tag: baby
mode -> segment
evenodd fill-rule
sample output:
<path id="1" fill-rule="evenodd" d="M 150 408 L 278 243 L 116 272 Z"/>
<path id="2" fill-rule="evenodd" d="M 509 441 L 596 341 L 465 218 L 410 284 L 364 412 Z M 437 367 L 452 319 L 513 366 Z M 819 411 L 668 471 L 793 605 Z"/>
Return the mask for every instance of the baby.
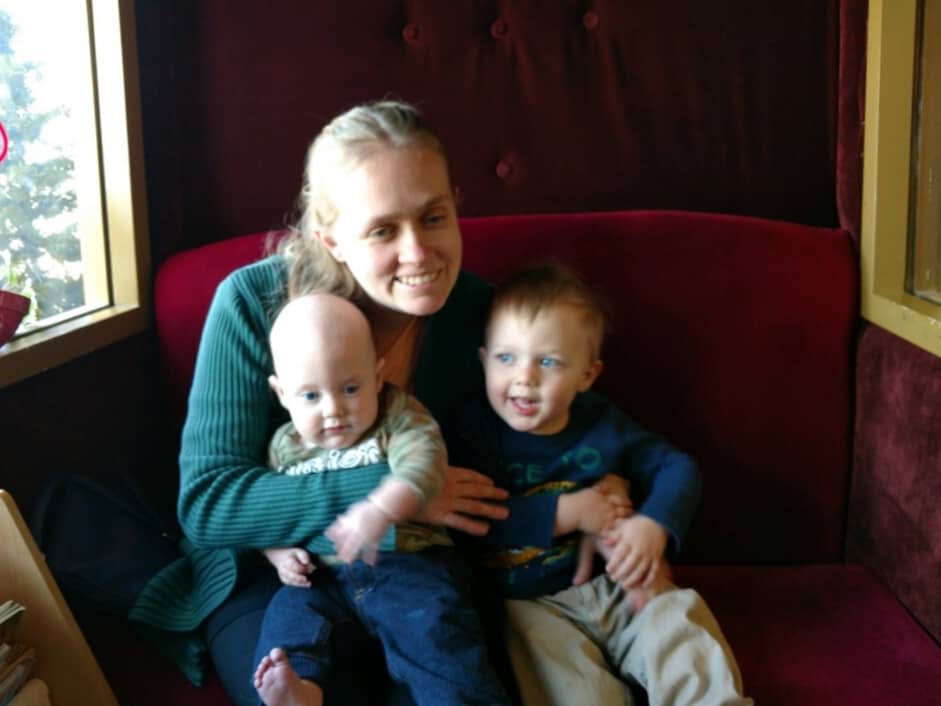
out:
<path id="1" fill-rule="evenodd" d="M 353 486 L 364 483 L 357 469 L 385 462 L 391 471 L 376 488 L 362 488 L 366 498 L 348 508 L 325 532 L 335 551 L 318 554 L 322 565 L 315 573 L 312 554 L 301 548 L 271 548 L 264 551 L 284 584 L 266 610 L 256 656 L 255 688 L 267 706 L 323 703 L 321 685 L 329 672 L 329 653 L 320 642 L 338 620 L 364 620 L 382 641 L 392 673 L 409 685 L 418 704 L 428 693 L 439 703 L 509 703 L 488 662 L 479 621 L 451 567 L 452 543 L 444 529 L 405 524 L 442 485 L 447 462 L 445 446 L 437 425 L 417 399 L 381 380 L 382 361 L 377 359 L 367 319 L 353 303 L 331 294 L 317 293 L 295 298 L 282 309 L 271 328 L 270 343 L 275 372 L 268 381 L 292 419 L 274 433 L 269 449 L 271 466 L 286 474 L 328 473 Z M 332 615 L 321 615 L 312 606 L 311 591 L 329 598 Z M 448 639 L 431 639 L 445 632 Z"/>

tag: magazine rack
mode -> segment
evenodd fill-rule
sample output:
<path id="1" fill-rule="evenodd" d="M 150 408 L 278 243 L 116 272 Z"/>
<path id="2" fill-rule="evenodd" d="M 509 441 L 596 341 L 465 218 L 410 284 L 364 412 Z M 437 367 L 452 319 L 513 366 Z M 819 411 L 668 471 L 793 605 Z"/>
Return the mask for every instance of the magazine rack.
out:
<path id="1" fill-rule="evenodd" d="M 52 703 L 56 706 L 119 706 L 117 701 L 32 537 L 11 495 L 0 489 L 0 602 L 11 598 L 27 607 L 17 630 L 17 638 L 35 648 L 37 655 L 37 663 L 33 675 L 43 680 L 48 686 Z"/>

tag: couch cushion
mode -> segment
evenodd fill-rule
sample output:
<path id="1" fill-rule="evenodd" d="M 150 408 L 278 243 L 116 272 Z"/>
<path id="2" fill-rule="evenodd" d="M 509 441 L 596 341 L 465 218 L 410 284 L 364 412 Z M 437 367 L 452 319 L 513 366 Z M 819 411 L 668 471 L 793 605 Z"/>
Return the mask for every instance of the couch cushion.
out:
<path id="1" fill-rule="evenodd" d="M 739 662 L 748 694 L 761 706 L 833 706 L 837 704 L 869 704 L 881 706 L 941 705 L 941 650 L 884 585 L 868 569 L 855 565 L 786 566 L 782 567 L 704 566 L 677 566 L 677 583 L 696 588 L 714 611 Z"/>
<path id="2" fill-rule="evenodd" d="M 678 584 L 698 589 L 713 610 L 738 659 L 747 692 L 761 706 L 833 706 L 837 704 L 877 704 L 881 706 L 929 706 L 941 704 L 941 650 L 889 592 L 867 569 L 852 565 L 761 567 L 687 565 L 676 568 Z M 81 625 L 120 703 L 138 706 L 231 706 L 216 676 L 211 675 L 206 688 L 192 687 L 170 662 L 155 654 L 125 626 L 110 617 L 78 614 Z"/>
<path id="3" fill-rule="evenodd" d="M 231 271 L 263 257 L 270 237 L 268 233 L 255 233 L 226 239 L 209 245 L 179 253 L 168 259 L 159 269 L 155 278 L 155 316 L 160 348 L 163 379 L 171 407 L 172 422 L 181 429 L 185 410 L 185 403 L 192 378 L 197 350 L 203 326 L 212 299 L 218 285 Z"/>

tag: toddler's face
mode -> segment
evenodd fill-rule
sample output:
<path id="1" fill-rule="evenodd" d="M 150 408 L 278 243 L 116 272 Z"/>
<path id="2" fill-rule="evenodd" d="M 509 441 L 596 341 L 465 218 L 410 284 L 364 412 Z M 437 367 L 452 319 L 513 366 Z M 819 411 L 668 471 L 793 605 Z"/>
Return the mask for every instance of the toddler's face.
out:
<path id="1" fill-rule="evenodd" d="M 353 348 L 338 346 L 331 349 L 318 351 L 316 355 L 296 356 L 292 364 L 280 365 L 278 374 L 279 396 L 306 445 L 334 449 L 345 448 L 357 442 L 376 420 L 378 409 L 378 395 L 381 384 L 380 375 L 370 347 Z"/>
<path id="2" fill-rule="evenodd" d="M 498 311 L 491 323 L 486 347 L 481 349 L 481 357 L 484 367 L 488 399 L 495 412 L 513 429 L 542 435 L 553 434 L 563 430 L 569 421 L 569 408 L 577 392 L 587 390 L 600 372 L 602 364 L 592 356 L 591 334 L 586 329 L 582 310 L 570 305 L 562 304 L 547 307 L 531 321 L 510 310 Z"/>

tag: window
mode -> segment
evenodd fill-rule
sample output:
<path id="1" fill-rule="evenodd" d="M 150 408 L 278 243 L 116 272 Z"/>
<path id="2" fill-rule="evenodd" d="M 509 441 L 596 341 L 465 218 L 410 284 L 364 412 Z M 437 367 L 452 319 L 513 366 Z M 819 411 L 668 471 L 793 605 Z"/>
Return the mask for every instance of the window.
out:
<path id="1" fill-rule="evenodd" d="M 912 247 L 909 275 L 912 293 L 941 305 L 941 2 L 932 0 L 921 4 L 917 39 L 914 132 L 912 156 L 913 164 L 913 190 L 912 207 L 913 227 L 910 235 Z"/>
<path id="2" fill-rule="evenodd" d="M 144 330 L 149 325 L 148 294 L 150 287 L 133 8 L 133 0 L 61 0 L 37 3 L 33 0 L 0 0 L 0 120 L 8 137 L 7 155 L 0 165 L 0 287 L 26 294 L 34 303 L 13 341 L 0 350 L 0 387 Z"/>
<path id="3" fill-rule="evenodd" d="M 869 7 L 863 184 L 862 241 L 862 316 L 940 357 L 941 353 L 941 158 L 941 0 L 871 0 Z"/>

